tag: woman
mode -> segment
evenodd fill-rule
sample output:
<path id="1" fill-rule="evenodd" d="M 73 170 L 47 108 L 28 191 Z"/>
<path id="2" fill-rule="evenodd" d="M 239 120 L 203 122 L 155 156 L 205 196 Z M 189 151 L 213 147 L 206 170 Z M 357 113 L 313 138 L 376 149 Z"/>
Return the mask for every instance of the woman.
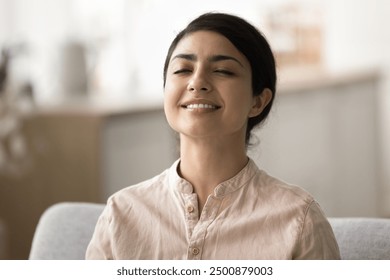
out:
<path id="1" fill-rule="evenodd" d="M 98 222 L 86 255 L 89 259 L 340 259 L 338 247 L 332 229 L 316 201 L 306 192 L 298 187 L 289 185 L 260 170 L 252 160 L 248 158 L 246 151 L 252 128 L 265 120 L 271 108 L 275 94 L 276 75 L 274 57 L 266 40 L 254 27 L 239 17 L 218 13 L 207 13 L 192 21 L 173 41 L 167 55 L 164 70 L 164 108 L 169 125 L 180 135 L 180 159 L 169 169 L 152 179 L 124 189 L 110 197 L 106 207 Z"/>

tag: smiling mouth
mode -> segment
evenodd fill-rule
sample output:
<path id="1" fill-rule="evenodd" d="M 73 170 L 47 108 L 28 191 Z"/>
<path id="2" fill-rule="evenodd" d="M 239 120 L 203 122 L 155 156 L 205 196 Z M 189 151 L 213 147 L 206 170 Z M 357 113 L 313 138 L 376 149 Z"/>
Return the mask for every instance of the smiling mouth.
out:
<path id="1" fill-rule="evenodd" d="M 216 110 L 220 108 L 220 106 L 213 105 L 209 104 L 189 104 L 187 105 L 183 105 L 180 107 L 190 110 L 205 109 L 212 110 Z"/>

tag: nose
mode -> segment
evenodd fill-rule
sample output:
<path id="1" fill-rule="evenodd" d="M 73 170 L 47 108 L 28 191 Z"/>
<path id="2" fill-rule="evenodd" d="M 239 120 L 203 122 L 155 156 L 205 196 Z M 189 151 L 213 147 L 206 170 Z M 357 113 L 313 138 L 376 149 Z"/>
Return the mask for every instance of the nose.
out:
<path id="1" fill-rule="evenodd" d="M 194 72 L 190 80 L 189 80 L 187 88 L 189 92 L 194 93 L 206 93 L 210 91 L 212 87 L 211 88 L 211 84 L 208 79 L 207 75 L 204 71 L 200 70 Z"/>

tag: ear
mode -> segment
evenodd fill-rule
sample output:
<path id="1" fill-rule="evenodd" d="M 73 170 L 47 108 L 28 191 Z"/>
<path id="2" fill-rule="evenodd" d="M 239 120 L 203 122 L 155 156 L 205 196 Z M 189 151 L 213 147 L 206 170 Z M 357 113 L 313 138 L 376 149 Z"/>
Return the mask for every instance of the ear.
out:
<path id="1" fill-rule="evenodd" d="M 260 95 L 254 96 L 253 99 L 253 104 L 250 111 L 248 116 L 249 118 L 258 116 L 264 109 L 269 103 L 271 101 L 273 94 L 271 90 L 267 88 L 265 88 Z"/>

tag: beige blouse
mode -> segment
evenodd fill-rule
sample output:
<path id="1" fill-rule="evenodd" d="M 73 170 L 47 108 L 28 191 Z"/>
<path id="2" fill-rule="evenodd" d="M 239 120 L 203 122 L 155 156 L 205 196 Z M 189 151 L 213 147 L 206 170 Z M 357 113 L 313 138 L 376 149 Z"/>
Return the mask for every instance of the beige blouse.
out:
<path id="1" fill-rule="evenodd" d="M 86 253 L 86 259 L 252 259 L 340 259 L 340 253 L 331 227 L 316 201 L 303 189 L 285 183 L 260 170 L 252 160 L 234 177 L 222 183 L 216 187 L 213 194 L 209 196 L 199 218 L 197 198 L 190 183 L 177 174 L 178 159 L 171 168 L 154 178 L 119 191 L 109 198 L 107 205 L 97 223 L 95 231 Z"/>

